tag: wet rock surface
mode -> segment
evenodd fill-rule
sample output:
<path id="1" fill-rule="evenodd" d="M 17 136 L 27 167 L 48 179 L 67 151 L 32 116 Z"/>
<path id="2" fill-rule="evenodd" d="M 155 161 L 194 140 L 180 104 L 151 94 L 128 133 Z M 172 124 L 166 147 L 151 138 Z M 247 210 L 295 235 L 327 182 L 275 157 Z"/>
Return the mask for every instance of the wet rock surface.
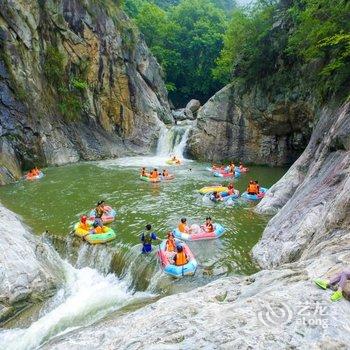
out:
<path id="1" fill-rule="evenodd" d="M 346 140 L 346 135 L 350 135 L 350 119 L 349 104 L 339 111 L 333 112 L 325 111 L 313 133 L 310 143 L 302 155 L 281 180 L 272 187 L 256 209 L 260 213 L 278 212 L 265 229 L 262 238 L 253 250 L 253 255 L 259 265 L 265 268 L 277 266 L 283 263 L 323 255 L 329 251 L 344 250 L 349 249 L 350 233 L 350 150 L 345 144 L 336 140 Z"/>
<path id="2" fill-rule="evenodd" d="M 148 153 L 155 145 L 161 123 L 172 122 L 162 70 L 125 14 L 116 5 L 99 5 L 94 1 L 69 0 L 53 1 L 16 1 L 4 0 L 0 5 L 0 146 L 2 153 L 0 160 L 0 182 L 4 183 L 19 176 L 21 169 L 37 165 L 63 164 L 80 160 L 91 160 L 137 153 Z M 74 121 L 66 116 L 75 113 Z"/>
<path id="3" fill-rule="evenodd" d="M 0 323 L 16 313 L 36 302 L 44 299 L 53 294 L 56 288 L 63 280 L 62 261 L 53 249 L 37 237 L 33 236 L 16 215 L 12 212 L 0 205 L 1 238 L 0 243 Z"/>
<path id="4" fill-rule="evenodd" d="M 277 165 L 291 164 L 305 148 L 310 137 L 312 124 L 315 114 L 311 103 L 300 101 L 288 101 L 287 97 L 283 100 L 281 96 L 268 96 L 258 88 L 242 95 L 236 90 L 234 85 L 228 85 L 211 97 L 199 110 L 196 123 L 189 138 L 189 153 L 196 158 L 217 161 L 229 159 L 239 160 L 249 163 Z"/>

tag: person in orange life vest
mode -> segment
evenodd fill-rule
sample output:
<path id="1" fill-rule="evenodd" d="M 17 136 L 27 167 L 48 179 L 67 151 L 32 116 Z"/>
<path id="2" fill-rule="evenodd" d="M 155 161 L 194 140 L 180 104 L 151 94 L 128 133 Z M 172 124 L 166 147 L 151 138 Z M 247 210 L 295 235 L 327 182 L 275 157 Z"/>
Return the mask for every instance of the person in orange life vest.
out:
<path id="1" fill-rule="evenodd" d="M 141 170 L 141 174 L 140 175 L 144 177 L 149 177 L 149 175 L 146 171 L 146 169 L 144 166 Z"/>
<path id="2" fill-rule="evenodd" d="M 170 263 L 174 263 L 174 257 L 176 253 L 176 244 L 173 233 L 168 231 L 167 236 L 165 253 L 168 258 L 170 262 Z"/>
<path id="3" fill-rule="evenodd" d="M 36 175 L 40 175 L 40 170 L 36 167 L 34 167 L 34 171 Z"/>
<path id="4" fill-rule="evenodd" d="M 87 222 L 87 215 L 86 217 L 85 215 L 81 217 L 78 228 L 79 228 L 83 230 L 88 231 L 90 230 L 90 226 Z"/>
<path id="5" fill-rule="evenodd" d="M 248 194 L 253 195 L 254 195 L 258 194 L 257 190 L 257 186 L 253 180 L 250 180 L 249 183 L 247 190 Z"/>
<path id="6" fill-rule="evenodd" d="M 255 181 L 257 192 L 258 195 L 260 192 L 260 186 L 257 180 L 255 180 Z"/>
<path id="7" fill-rule="evenodd" d="M 183 249 L 182 245 L 178 245 L 177 248 L 177 252 L 174 257 L 174 262 L 176 266 L 182 266 L 188 263 L 188 258 L 186 254 L 183 250 Z"/>
<path id="8" fill-rule="evenodd" d="M 190 230 L 187 224 L 187 219 L 185 218 L 181 218 L 181 221 L 178 226 L 178 230 L 182 233 L 189 233 Z"/>
<path id="9" fill-rule="evenodd" d="M 158 176 L 158 172 L 156 168 L 151 172 L 150 177 L 150 179 L 155 180 L 157 180 L 159 175 Z"/>
<path id="10" fill-rule="evenodd" d="M 209 233 L 214 232 L 214 226 L 213 226 L 211 217 L 207 217 L 204 225 L 203 226 L 205 227 L 203 227 L 205 231 Z"/>
<path id="11" fill-rule="evenodd" d="M 227 192 L 229 196 L 234 194 L 234 187 L 233 183 L 230 183 L 228 186 L 228 190 Z"/>

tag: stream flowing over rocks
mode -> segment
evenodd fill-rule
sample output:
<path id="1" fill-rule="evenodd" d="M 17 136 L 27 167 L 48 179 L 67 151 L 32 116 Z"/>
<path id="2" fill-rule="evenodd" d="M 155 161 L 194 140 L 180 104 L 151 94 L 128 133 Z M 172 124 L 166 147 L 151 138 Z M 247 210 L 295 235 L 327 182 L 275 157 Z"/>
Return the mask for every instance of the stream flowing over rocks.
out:
<path id="1" fill-rule="evenodd" d="M 0 183 L 5 183 L 20 177 L 22 168 L 26 169 L 36 164 L 41 166 L 115 157 L 127 154 L 144 154 L 155 148 L 160 129 L 173 120 L 163 79 L 163 72 L 129 18 L 117 6 L 107 8 L 92 0 L 63 0 L 57 1 L 21 0 L 17 1 L 5 0 L 0 3 Z"/>
<path id="2" fill-rule="evenodd" d="M 238 349 L 347 349 L 350 342 L 350 303 L 344 299 L 334 303 L 329 300 L 332 291 L 324 291 L 314 286 L 313 279 L 319 277 L 329 277 L 350 266 L 350 227 L 349 146 L 350 132 L 349 103 L 336 112 L 325 111 L 313 134 L 309 145 L 301 157 L 278 183 L 269 190 L 268 194 L 256 210 L 269 213 L 278 211 L 265 230 L 262 239 L 253 250 L 253 256 L 263 268 L 268 268 L 248 277 L 229 277 L 220 279 L 208 285 L 189 292 L 164 298 L 151 305 L 117 318 L 111 317 L 92 326 L 66 334 L 51 341 L 43 348 L 59 350 L 68 348 L 73 349 L 176 349 L 181 348 Z"/>
<path id="3" fill-rule="evenodd" d="M 64 281 L 63 274 L 62 261 L 59 256 L 51 247 L 29 232 L 29 230 L 21 221 L 17 215 L 0 205 L 0 218 L 1 230 L 0 255 L 0 322 L 34 303 L 45 299 L 53 294 L 58 285 Z"/>

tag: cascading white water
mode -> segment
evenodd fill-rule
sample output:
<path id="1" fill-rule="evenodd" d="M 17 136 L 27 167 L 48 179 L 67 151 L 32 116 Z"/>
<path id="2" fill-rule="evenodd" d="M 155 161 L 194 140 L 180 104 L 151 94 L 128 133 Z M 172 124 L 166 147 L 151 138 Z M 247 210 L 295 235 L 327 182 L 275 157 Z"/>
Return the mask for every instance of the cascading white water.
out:
<path id="1" fill-rule="evenodd" d="M 163 127 L 161 130 L 158 142 L 157 149 L 157 156 L 164 156 L 175 155 L 183 159 L 183 154 L 186 146 L 190 129 L 190 125 L 180 126 L 175 125 L 169 129 Z"/>
<path id="2" fill-rule="evenodd" d="M 0 331 L 0 350 L 26 350 L 36 348 L 48 340 L 55 336 L 69 331 L 75 328 L 91 324 L 102 318 L 109 313 L 122 307 L 131 302 L 152 296 L 148 293 L 134 293 L 129 290 L 129 286 L 127 282 L 119 279 L 113 273 L 106 276 L 101 274 L 97 271 L 88 267 L 80 269 L 76 269 L 68 263 L 64 261 L 64 265 L 66 276 L 66 282 L 62 289 L 58 291 L 52 301 L 42 313 L 42 316 L 25 329 L 13 329 Z"/>

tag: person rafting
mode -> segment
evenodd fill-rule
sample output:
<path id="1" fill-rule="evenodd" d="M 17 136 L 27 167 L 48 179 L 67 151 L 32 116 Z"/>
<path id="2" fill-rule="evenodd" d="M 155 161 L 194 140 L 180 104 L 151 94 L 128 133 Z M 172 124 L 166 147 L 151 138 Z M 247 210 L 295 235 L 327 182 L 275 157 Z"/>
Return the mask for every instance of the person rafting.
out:
<path id="1" fill-rule="evenodd" d="M 233 195 L 235 192 L 233 183 L 230 183 L 227 187 L 228 189 L 227 194 L 228 192 L 228 196 Z"/>
<path id="2" fill-rule="evenodd" d="M 145 167 L 142 167 L 140 176 L 145 177 L 149 177 L 150 176 L 149 172 L 148 174 Z"/>
<path id="3" fill-rule="evenodd" d="M 230 162 L 229 167 L 229 173 L 234 173 L 235 171 L 235 164 L 232 162 Z"/>
<path id="4" fill-rule="evenodd" d="M 157 170 L 155 167 L 154 170 L 151 172 L 150 177 L 151 180 L 155 181 L 159 179 L 159 175 Z"/>
<path id="5" fill-rule="evenodd" d="M 242 171 L 246 169 L 242 163 L 241 161 L 239 164 L 239 168 L 241 172 Z"/>
<path id="6" fill-rule="evenodd" d="M 258 195 L 260 192 L 260 186 L 258 181 L 257 180 L 253 181 L 255 182 L 257 193 Z"/>
<path id="7" fill-rule="evenodd" d="M 102 217 L 105 212 L 104 205 L 105 205 L 105 201 L 102 200 L 98 202 L 94 210 L 95 212 L 95 217 L 93 225 L 96 224 L 96 228 L 97 226 L 101 227 L 103 226 L 103 222 Z"/>
<path id="8" fill-rule="evenodd" d="M 247 193 L 250 195 L 257 195 L 259 193 L 257 184 L 252 180 L 251 181 L 250 179 L 249 184 L 247 188 Z"/>
<path id="9" fill-rule="evenodd" d="M 170 175 L 168 170 L 164 169 L 163 168 L 162 176 L 164 177 L 168 177 Z"/>
<path id="10" fill-rule="evenodd" d="M 224 200 L 223 199 L 220 193 L 216 191 L 215 190 L 212 194 L 211 196 L 210 194 L 210 199 L 215 202 L 220 201 Z"/>
<path id="11" fill-rule="evenodd" d="M 36 175 L 40 175 L 40 169 L 37 169 L 39 168 L 35 166 L 34 169 L 33 169 Z"/>
<path id="12" fill-rule="evenodd" d="M 89 231 L 90 230 L 90 226 L 87 221 L 87 216 L 85 215 L 83 215 L 80 220 L 78 227 L 79 228 L 85 231 Z"/>
<path id="13" fill-rule="evenodd" d="M 171 160 L 175 163 L 178 164 L 180 164 L 180 160 L 174 155 Z"/>
<path id="14" fill-rule="evenodd" d="M 142 245 L 143 243 L 142 252 L 143 254 L 147 254 L 151 252 L 152 250 L 152 241 L 159 241 L 158 237 L 157 236 L 154 232 L 151 232 L 152 228 L 151 224 L 147 224 L 145 227 L 146 230 L 147 231 L 142 233 L 141 237 Z"/>
<path id="15" fill-rule="evenodd" d="M 206 220 L 203 226 L 204 230 L 209 233 L 214 232 L 214 228 L 211 217 L 206 217 Z"/>
<path id="16" fill-rule="evenodd" d="M 331 298 L 330 296 L 331 301 L 339 301 L 343 296 L 343 292 L 347 281 L 350 280 L 350 270 L 345 270 L 335 275 L 335 276 L 328 280 L 329 279 L 315 279 L 314 281 L 317 286 L 325 290 L 328 288 L 331 288 L 337 286 L 337 289 L 332 293 Z"/>
<path id="17" fill-rule="evenodd" d="M 186 254 L 183 250 L 183 246 L 182 245 L 178 245 L 177 248 L 177 252 L 174 257 L 174 264 L 177 266 L 182 266 L 188 263 L 188 258 Z"/>
<path id="18" fill-rule="evenodd" d="M 178 230 L 182 233 L 189 233 L 190 229 L 188 225 L 187 224 L 187 219 L 185 218 L 181 218 L 180 222 L 178 226 Z"/>

